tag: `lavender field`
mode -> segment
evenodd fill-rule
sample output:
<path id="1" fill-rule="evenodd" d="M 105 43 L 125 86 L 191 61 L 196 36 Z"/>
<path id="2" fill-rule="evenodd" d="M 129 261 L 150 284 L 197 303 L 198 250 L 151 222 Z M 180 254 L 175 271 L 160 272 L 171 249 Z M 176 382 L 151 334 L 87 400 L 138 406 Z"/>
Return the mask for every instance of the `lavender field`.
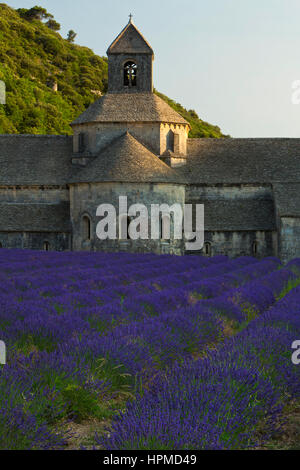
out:
<path id="1" fill-rule="evenodd" d="M 7 344 L 7 364 L 0 367 L 0 449 L 64 449 L 77 437 L 71 432 L 75 425 L 92 420 L 100 425 L 92 437 L 88 447 L 111 450 L 118 449 L 241 449 L 264 445 L 278 429 L 283 408 L 291 401 L 300 399 L 300 367 L 291 363 L 292 343 L 300 337 L 300 259 L 291 261 L 284 267 L 277 258 L 258 259 L 247 257 L 231 260 L 224 256 L 209 258 L 197 256 L 176 257 L 167 255 L 110 253 L 74 253 L 36 252 L 0 249 L 0 339 Z"/>

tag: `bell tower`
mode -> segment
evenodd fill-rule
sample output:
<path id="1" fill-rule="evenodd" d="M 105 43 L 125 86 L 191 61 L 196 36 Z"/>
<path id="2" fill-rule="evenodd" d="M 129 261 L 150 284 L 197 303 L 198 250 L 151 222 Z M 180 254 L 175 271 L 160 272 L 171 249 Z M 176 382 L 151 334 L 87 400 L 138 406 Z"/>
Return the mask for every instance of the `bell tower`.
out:
<path id="1" fill-rule="evenodd" d="M 132 19 L 132 15 L 129 15 L 129 22 L 113 42 L 107 50 L 108 60 L 108 93 L 153 93 L 153 66 L 154 54 L 151 47 L 133 23 Z"/>

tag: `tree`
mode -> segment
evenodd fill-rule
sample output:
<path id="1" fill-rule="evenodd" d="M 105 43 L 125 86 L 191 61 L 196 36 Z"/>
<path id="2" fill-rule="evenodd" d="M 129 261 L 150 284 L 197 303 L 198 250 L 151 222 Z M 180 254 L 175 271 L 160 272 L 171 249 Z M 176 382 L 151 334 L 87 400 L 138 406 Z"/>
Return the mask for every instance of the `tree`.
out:
<path id="1" fill-rule="evenodd" d="M 73 30 L 70 30 L 68 33 L 67 40 L 71 43 L 73 43 L 77 35 Z"/>
<path id="2" fill-rule="evenodd" d="M 48 13 L 46 9 L 40 6 L 35 6 L 32 8 L 27 10 L 25 9 L 19 9 L 18 11 L 20 15 L 21 16 L 29 20 L 33 20 L 33 19 L 42 21 L 44 19 L 49 19 L 53 18 L 53 14 Z"/>
<path id="3" fill-rule="evenodd" d="M 188 112 L 191 116 L 192 118 L 199 119 L 199 117 L 195 110 L 191 110 L 193 109 L 189 110 Z"/>
<path id="4" fill-rule="evenodd" d="M 46 24 L 48 27 L 49 28 L 54 31 L 59 31 L 61 29 L 61 25 L 53 19 L 49 19 Z"/>
<path id="5" fill-rule="evenodd" d="M 25 18 L 28 11 L 29 10 L 24 8 L 20 8 L 16 10 L 20 16 L 20 17 Z"/>

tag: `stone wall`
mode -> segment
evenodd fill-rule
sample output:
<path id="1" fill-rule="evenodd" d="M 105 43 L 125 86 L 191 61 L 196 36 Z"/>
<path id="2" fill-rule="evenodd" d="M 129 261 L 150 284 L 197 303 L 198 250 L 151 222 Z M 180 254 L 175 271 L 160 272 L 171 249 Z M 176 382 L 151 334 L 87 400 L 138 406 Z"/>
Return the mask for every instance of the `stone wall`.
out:
<path id="1" fill-rule="evenodd" d="M 59 251 L 67 250 L 71 248 L 71 234 L 60 228 L 61 224 L 68 226 L 68 221 L 61 220 L 61 217 L 65 218 L 69 216 L 69 210 L 65 210 L 69 202 L 69 189 L 65 186 L 0 186 L 0 197 L 1 209 L 5 214 L 5 218 L 10 212 L 14 213 L 17 206 L 22 214 L 22 219 L 18 216 L 18 220 L 9 218 L 9 227 L 3 220 L 3 213 L 1 219 L 0 242 L 0 247 L 11 248 L 20 248 L 38 250 L 44 250 L 46 241 L 49 245 L 49 249 Z M 44 207 L 52 218 L 48 222 L 40 219 L 41 211 Z M 63 205 L 63 215 L 61 212 Z"/>
<path id="2" fill-rule="evenodd" d="M 171 150 L 173 152 L 177 155 L 186 155 L 187 151 L 187 147 L 186 143 L 189 130 L 188 126 L 180 124 L 171 124 L 163 123 L 160 127 L 160 155 L 164 154 L 167 150 Z M 170 131 L 174 136 L 174 143 L 168 147 L 168 135 L 170 135 Z"/>
<path id="3" fill-rule="evenodd" d="M 115 54 L 109 55 L 108 66 L 108 92 L 121 92 L 123 93 L 127 91 L 132 93 L 137 92 L 153 92 L 153 78 L 152 74 L 153 64 L 153 56 L 148 54 L 143 54 L 139 53 L 137 54 Z M 128 61 L 132 61 L 136 63 L 137 67 L 137 86 L 129 88 L 124 87 L 124 64 Z"/>
<path id="4" fill-rule="evenodd" d="M 79 151 L 79 136 L 82 132 L 85 136 L 86 147 L 82 154 L 90 154 L 95 155 L 127 131 L 140 142 L 156 155 L 162 155 L 169 149 L 177 155 L 186 155 L 186 142 L 189 129 L 187 125 L 178 124 L 134 122 L 122 123 L 94 123 L 77 125 L 74 129 L 74 141 L 73 150 L 76 155 Z M 169 143 L 172 139 L 168 139 L 171 132 L 174 142 Z"/>
<path id="5" fill-rule="evenodd" d="M 279 238 L 280 256 L 283 262 L 287 262 L 295 257 L 299 257 L 300 249 L 300 217 L 281 217 L 279 222 L 280 230 Z"/>
<path id="6" fill-rule="evenodd" d="M 225 255 L 233 258 L 243 256 L 253 256 L 259 258 L 270 256 L 277 256 L 277 233 L 273 231 L 205 231 L 205 244 L 203 249 L 196 253 L 201 255 L 208 256 Z M 209 253 L 206 255 L 206 243 L 208 246 Z M 190 254 L 197 254 L 194 252 L 190 252 Z"/>
<path id="7" fill-rule="evenodd" d="M 49 250 L 58 251 L 63 251 L 71 249 L 71 236 L 69 233 L 41 232 L 43 233 L 35 232 L 0 232 L 0 246 L 4 248 L 9 248 L 37 250 L 44 250 L 45 248 L 44 243 L 48 242 L 49 246 Z"/>
<path id="8" fill-rule="evenodd" d="M 207 184 L 196 185 L 192 184 L 187 186 L 187 195 L 186 193 L 187 201 L 191 199 L 196 200 L 208 199 L 215 200 L 224 199 L 229 201 L 232 200 L 246 200 L 261 199 L 259 200 L 273 199 L 273 192 L 271 184 L 217 184 L 213 185 Z"/>
<path id="9" fill-rule="evenodd" d="M 204 205 L 205 221 L 205 247 L 199 254 L 207 253 L 212 256 L 220 254 L 236 257 L 245 255 L 261 257 L 278 255 L 278 247 L 276 219 L 273 195 L 271 185 L 248 185 L 244 184 L 234 185 L 221 185 L 192 185 L 186 187 L 186 203 Z"/>
<path id="10" fill-rule="evenodd" d="M 137 122 L 129 123 L 123 122 L 125 123 L 104 123 L 79 125 L 74 128 L 74 151 L 75 155 L 79 151 L 78 142 L 80 133 L 85 133 L 87 146 L 86 145 L 85 153 L 97 154 L 116 139 L 122 135 L 127 131 L 150 150 L 155 154 L 160 155 L 160 123 L 141 123 Z"/>
<path id="11" fill-rule="evenodd" d="M 158 240 L 142 240 L 99 240 L 96 234 L 96 227 L 100 219 L 96 214 L 97 207 L 101 204 L 106 203 L 112 204 L 116 209 L 118 216 L 119 208 L 119 196 L 127 196 L 128 200 L 128 206 L 138 203 L 144 204 L 148 208 L 149 218 L 150 216 L 150 205 L 165 203 L 171 205 L 176 202 L 183 206 L 185 195 L 185 188 L 183 185 L 167 184 L 154 184 L 106 183 L 84 184 L 70 185 L 71 211 L 71 221 L 73 229 L 73 250 L 110 251 L 148 252 L 161 253 L 184 254 L 183 241 L 171 239 L 170 241 Z M 83 216 L 89 216 L 91 223 L 91 239 L 87 240 L 84 236 Z M 151 224 L 149 219 L 149 234 Z"/>
<path id="12" fill-rule="evenodd" d="M 49 203 L 53 204 L 61 202 L 69 202 L 69 189 L 65 186 L 0 186 L 0 202 L 2 203 L 6 202 L 11 203 Z"/>

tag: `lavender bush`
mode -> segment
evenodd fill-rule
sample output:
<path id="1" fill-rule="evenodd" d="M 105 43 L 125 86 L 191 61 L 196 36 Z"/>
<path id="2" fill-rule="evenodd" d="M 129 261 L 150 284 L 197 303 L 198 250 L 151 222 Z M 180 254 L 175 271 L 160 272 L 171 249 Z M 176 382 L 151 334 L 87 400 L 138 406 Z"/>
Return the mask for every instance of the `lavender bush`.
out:
<path id="1" fill-rule="evenodd" d="M 299 397 L 299 370 L 290 361 L 290 346 L 299 330 L 299 297 L 300 261 L 295 260 L 284 267 L 277 258 L 256 259 L 249 257 L 230 260 L 223 256 L 207 258 L 197 256 L 177 257 L 168 255 L 112 253 L 52 253 L 1 249 L 0 256 L 0 337 L 7 344 L 8 364 L 0 367 L 0 449 L 64 449 L 69 437 L 61 424 L 73 420 L 113 418 L 110 437 L 98 436 L 96 442 L 106 449 L 207 449 L 244 448 L 255 444 L 256 427 L 263 419 L 265 439 L 271 433 L 286 397 Z"/>

